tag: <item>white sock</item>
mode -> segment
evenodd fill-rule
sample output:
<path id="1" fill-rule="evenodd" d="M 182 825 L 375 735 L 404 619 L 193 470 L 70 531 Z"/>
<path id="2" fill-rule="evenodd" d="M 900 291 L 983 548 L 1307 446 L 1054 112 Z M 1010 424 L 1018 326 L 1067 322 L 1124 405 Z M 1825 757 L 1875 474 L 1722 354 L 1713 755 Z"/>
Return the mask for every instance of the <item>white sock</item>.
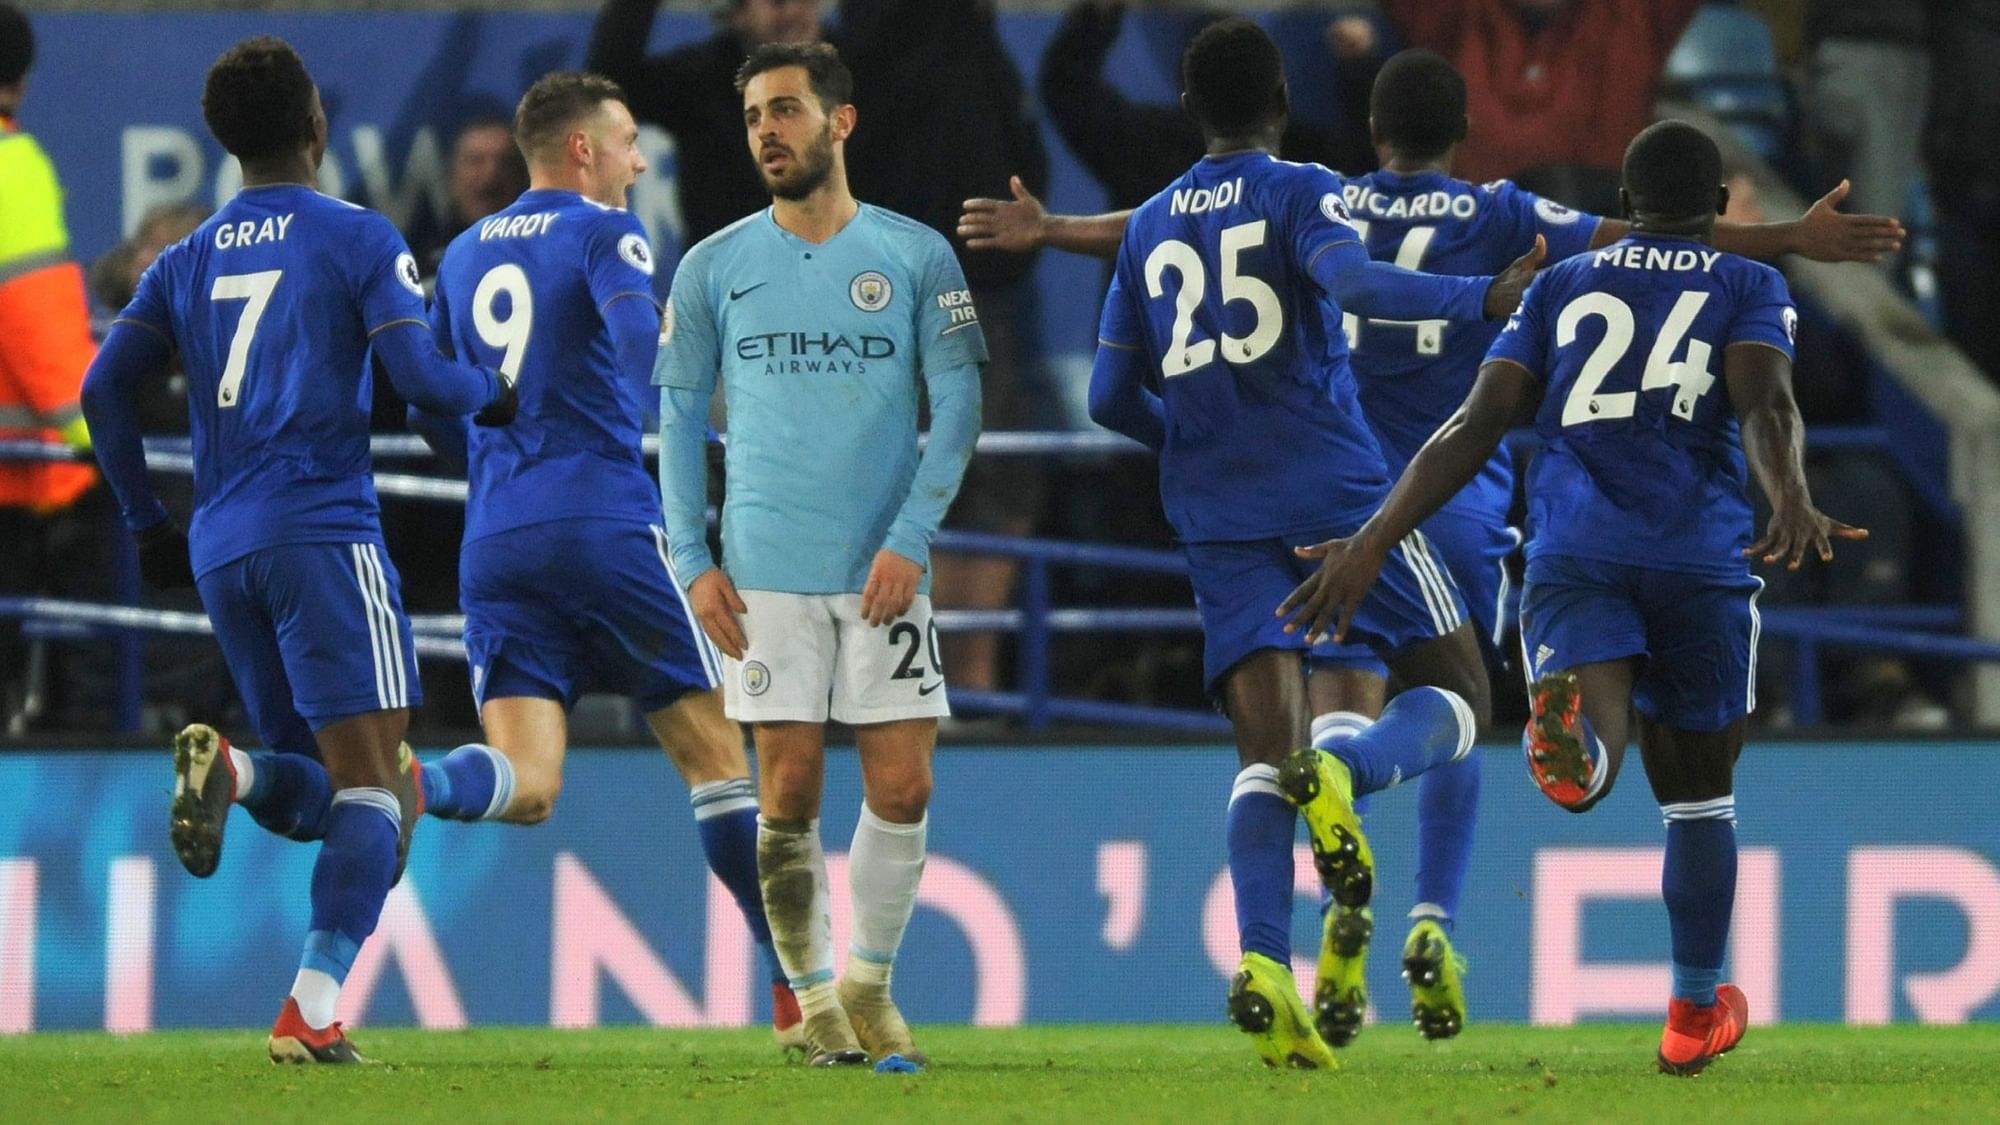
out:
<path id="1" fill-rule="evenodd" d="M 1334 711 L 1317 716 L 1312 720 L 1310 730 L 1312 747 L 1323 750 L 1329 749 L 1340 741 L 1354 737 L 1373 724 L 1373 720 L 1359 713 L 1347 711 Z"/>
<path id="2" fill-rule="evenodd" d="M 306 1024 L 316 1030 L 325 1029 L 334 1022 L 341 984 L 324 971 L 301 967 L 295 978 L 290 994 L 295 1001 Z"/>
<path id="3" fill-rule="evenodd" d="M 230 747 L 228 751 L 234 772 L 235 782 L 234 800 L 241 801 L 246 794 L 251 791 L 255 783 L 256 769 L 253 758 L 243 751 Z"/>
<path id="4" fill-rule="evenodd" d="M 758 825 L 758 868 L 765 909 L 779 961 L 806 1015 L 835 1006 L 830 895 L 818 819 L 811 820 L 801 829 L 796 822 L 774 822 L 772 818 L 760 815 Z"/>
<path id="5" fill-rule="evenodd" d="M 860 982 L 885 984 L 914 910 L 926 856 L 927 817 L 909 825 L 884 821 L 863 804 L 849 855 L 849 878 L 853 907 L 853 924 L 847 975 Z"/>

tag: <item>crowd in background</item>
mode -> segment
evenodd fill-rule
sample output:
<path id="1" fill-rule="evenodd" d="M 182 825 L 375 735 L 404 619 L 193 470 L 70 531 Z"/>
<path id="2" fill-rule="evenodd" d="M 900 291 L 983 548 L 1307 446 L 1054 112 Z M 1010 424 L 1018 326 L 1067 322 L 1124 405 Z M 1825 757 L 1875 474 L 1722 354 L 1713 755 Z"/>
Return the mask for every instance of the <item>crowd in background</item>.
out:
<path id="1" fill-rule="evenodd" d="M 1011 177 L 1044 194 L 1050 165 L 1039 124 L 1046 121 L 1116 209 L 1137 205 L 1201 156 L 1199 134 L 1175 104 L 1135 100 L 1107 63 L 1129 15 L 1125 3 L 1082 0 L 1064 14 L 1032 72 L 1023 74 L 1003 47 L 991 2 L 967 0 L 725 0 L 713 36 L 661 56 L 646 50 L 659 0 L 607 0 L 596 18 L 583 63 L 622 84 L 637 118 L 672 134 L 688 245 L 769 202 L 746 151 L 733 71 L 759 43 L 828 38 L 853 69 L 862 126 L 848 149 L 856 196 L 921 220 L 952 238 L 964 199 L 1008 196 Z M 1985 371 L 2000 379 L 2000 89 L 2000 0 L 1767 0 L 1742 6 L 1763 18 L 1785 63 L 1795 113 L 1773 162 L 1810 196 L 1851 176 L 1856 208 L 1917 220 L 1926 206 L 1936 213 L 1935 276 L 1943 327 Z M 1472 129 L 1457 158 L 1458 175 L 1476 181 L 1506 177 L 1582 210 L 1616 213 L 1617 170 L 1626 142 L 1653 117 L 1669 57 L 1697 14 L 1700 0 L 1384 0 L 1329 6 L 1322 20 L 1289 23 L 1288 52 L 1319 55 L 1331 75 L 1332 113 L 1292 121 L 1282 155 L 1358 175 L 1377 167 L 1366 124 L 1368 90 L 1380 62 L 1402 46 L 1429 46 L 1467 76 Z M 946 527 L 1164 547 L 1170 540 L 1145 458 L 1093 462 L 977 457 Z M 1887 456 L 1866 452 L 1813 456 L 1814 493 L 1875 529 L 1875 538 L 1832 571 L 1781 581 L 1766 600 L 1890 603 L 1961 598 L 1952 545 L 1914 539 L 1911 492 Z M 1052 428 L 1066 421 L 1029 331 L 1041 303 L 1087 299 L 1035 291 L 1030 255 L 961 251 L 994 360 L 984 377 L 987 430 Z M 6 504 L 9 555 L 8 584 L 72 596 L 106 597 L 115 567 L 84 562 L 118 554 L 116 514 L 95 487 L 59 506 Z M 1057 651 L 1057 682 L 1066 694 L 1185 706 L 1200 698 L 1199 647 L 1193 635 L 1066 639 Z M 420 214 L 406 234 L 429 275 L 451 238 L 526 189 L 526 172 L 505 117 L 479 116 L 460 123 L 450 149 L 447 215 Z M 47 687 L 37 729 L 102 729 L 110 670 L 101 651 L 61 645 L 52 666 L 29 668 L 27 641 L 0 623 L 7 715 L 18 715 L 30 673 Z M 411 613 L 455 613 L 459 511 L 390 503 L 383 519 Z M 1799 395 L 1810 423 L 1865 421 L 1878 379 L 1855 349 L 1805 309 Z M 1943 722 L 1942 700 L 1900 661 L 1860 658 L 1838 667 L 1832 719 L 1922 725 Z M 99 327 L 124 304 L 151 259 L 202 221 L 205 209 L 186 204 L 157 210 L 87 271 Z M 226 678 L 190 645 L 169 645 L 177 657 L 152 680 L 161 726 L 178 725 L 194 708 L 227 706 Z M 1018 579 L 1011 562 L 938 553 L 933 594 L 940 609 L 1011 605 Z M 1078 570 L 1060 575 L 1058 602 L 1086 605 L 1185 603 L 1184 583 Z M 999 635 L 958 634 L 947 644 L 954 685 L 978 690 L 1009 686 L 1009 647 Z M 426 723 L 466 728 L 475 722 L 463 667 L 429 663 Z M 147 408 L 160 433 L 186 430 L 185 408 L 171 382 Z M 377 428 L 401 429 L 403 407 L 378 379 Z M 1733 219 L 1759 219 L 1748 176 L 1732 180 Z M 0 48 L 0 126 L 10 122 L 8 55 Z M 10 341 L 0 336 L 0 421 L 5 415 Z M 1763 722 L 1783 722 L 1782 684 L 1767 692 Z M 1183 10 L 1180 21 L 1188 38 L 1213 15 Z M 1906 263 L 1889 263 L 1893 278 L 1907 285 Z"/>

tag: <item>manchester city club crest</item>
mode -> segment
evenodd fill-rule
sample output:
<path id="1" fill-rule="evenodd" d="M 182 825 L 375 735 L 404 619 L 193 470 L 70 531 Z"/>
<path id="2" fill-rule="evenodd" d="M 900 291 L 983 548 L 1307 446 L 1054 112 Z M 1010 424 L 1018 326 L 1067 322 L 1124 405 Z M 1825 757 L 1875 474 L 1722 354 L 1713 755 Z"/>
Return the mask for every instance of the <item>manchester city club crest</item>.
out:
<path id="1" fill-rule="evenodd" d="M 760 661 L 749 661 L 742 667 L 742 689 L 748 695 L 755 696 L 763 694 L 770 687 L 770 674 L 768 668 Z"/>
<path id="2" fill-rule="evenodd" d="M 881 272 L 870 270 L 858 274 L 850 284 L 850 298 L 856 307 L 867 312 L 879 312 L 888 305 L 892 296 L 892 288 L 889 278 Z"/>

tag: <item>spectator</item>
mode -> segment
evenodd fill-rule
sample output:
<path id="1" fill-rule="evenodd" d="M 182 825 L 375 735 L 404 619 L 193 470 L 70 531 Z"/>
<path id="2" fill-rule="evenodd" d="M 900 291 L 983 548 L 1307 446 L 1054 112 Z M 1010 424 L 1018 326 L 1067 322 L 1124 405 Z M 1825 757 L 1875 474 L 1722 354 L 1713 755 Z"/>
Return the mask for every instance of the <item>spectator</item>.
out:
<path id="1" fill-rule="evenodd" d="M 1858 211 L 1907 217 L 1911 188 L 1919 173 L 1918 160 L 1931 77 L 1929 0 L 1882 3 L 1877 0 L 1815 0 L 1808 13 L 1807 34 L 1811 43 L 1810 84 L 1805 125 L 1809 142 L 1830 178 L 1848 178 L 1854 186 L 1847 205 Z"/>
<path id="2" fill-rule="evenodd" d="M 1035 122 L 1028 116 L 1024 84 L 1000 42 L 991 5 L 983 0 L 845 0 L 837 40 L 855 78 L 855 104 L 864 123 L 849 145 L 848 168 L 856 197 L 926 223 L 953 241 L 964 199 L 1004 193 L 1016 173 L 1038 194 L 1046 188 L 1047 160 Z M 983 378 L 984 428 L 991 433 L 1034 426 L 1038 400 L 1021 326 L 1030 322 L 1028 278 L 1035 264 L 1033 255 L 969 255 L 962 260 L 991 356 Z M 1047 475 L 1029 459 L 989 455 L 974 458 L 947 527 L 1019 535 L 1033 531 L 1046 497 Z M 1009 602 L 1017 568 L 1012 560 L 933 553 L 933 599 L 940 608 L 999 608 Z M 992 633 L 947 637 L 947 660 L 954 683 L 971 690 L 991 690 L 999 684 L 999 641 Z"/>
<path id="3" fill-rule="evenodd" d="M 0 438 L 67 443 L 81 450 L 90 447 L 78 400 L 83 374 L 94 353 L 81 268 L 71 259 L 59 185 L 52 163 L 32 136 L 19 130 L 17 120 L 36 46 L 27 16 L 5 0 L 0 0 Z M 78 592 L 67 583 L 103 569 L 92 548 L 101 505 L 89 503 L 97 475 L 87 464 L 0 462 L 0 590 L 11 594 Z M 0 666 L 6 669 L 9 715 L 15 715 L 22 686 L 14 677 L 25 666 L 17 626 L 9 619 L 0 622 Z M 82 558 L 63 544 L 81 545 Z"/>
<path id="4" fill-rule="evenodd" d="M 1178 105 L 1136 103 L 1123 95 L 1105 73 L 1107 58 L 1121 30 L 1127 5 L 1117 0 L 1083 0 L 1071 8 L 1043 53 L 1039 74 L 1040 95 L 1051 122 L 1078 160 L 1106 189 L 1112 211 L 1133 208 L 1180 175 L 1203 154 L 1199 129 Z M 1371 49 L 1372 37 L 1354 52 L 1333 34 L 1345 21 L 1329 25 L 1329 45 L 1342 63 L 1338 70 L 1343 123 L 1351 127 L 1332 134 L 1291 119 L 1284 135 L 1282 153 L 1287 159 L 1322 163 L 1351 175 L 1374 169 L 1377 161 L 1366 130 L 1368 93 L 1380 60 Z M 1205 12 L 1189 28 L 1190 36 L 1221 14 Z"/>
<path id="5" fill-rule="evenodd" d="M 1456 158 L 1460 176 L 1475 182 L 1515 176 L 1546 166 L 1610 173 L 1609 177 L 1567 176 L 1583 186 L 1598 178 L 1615 187 L 1616 173 L 1630 139 L 1651 122 L 1658 83 L 1666 60 L 1701 0 L 1380 0 L 1380 7 L 1408 46 L 1426 47 L 1449 58 L 1467 79 L 1470 134 Z M 1365 16 L 1352 15 L 1339 22 L 1342 36 L 1373 42 L 1374 26 Z M 1543 186 L 1566 178 L 1560 174 L 1538 179 Z M 1573 198 L 1573 207 L 1603 200 Z"/>
<path id="6" fill-rule="evenodd" d="M 734 74 L 750 50 L 765 43 L 810 41 L 821 36 L 819 0 L 729 0 L 724 27 L 710 38 L 662 56 L 647 56 L 646 50 L 659 0 L 607 0 L 594 25 L 585 66 L 623 86 L 632 113 L 640 122 L 660 125 L 675 137 L 678 172 L 678 187 L 687 245 L 695 243 L 736 220 L 767 207 L 770 198 L 747 151 L 741 100 L 734 87 Z"/>
<path id="7" fill-rule="evenodd" d="M 427 287 L 449 243 L 472 224 L 508 206 L 527 189 L 528 179 L 525 163 L 514 141 L 511 120 L 497 116 L 481 116 L 463 123 L 454 137 L 447 183 L 448 212 L 440 225 L 430 230 L 410 233 L 411 248 Z"/>
<path id="8" fill-rule="evenodd" d="M 1924 136 L 1924 149 L 1939 226 L 1939 280 L 1946 332 L 1992 380 L 2000 381 L 2000 86 L 1992 72 L 2000 54 L 2000 0 L 1948 0 L 1938 8 L 1930 120 Z"/>
<path id="9" fill-rule="evenodd" d="M 92 263 L 87 275 L 89 294 L 98 307 L 114 315 L 128 304 L 136 290 L 139 279 L 161 252 L 194 231 L 213 211 L 198 203 L 184 202 L 159 206 L 145 213 L 132 236 L 111 249 Z"/>

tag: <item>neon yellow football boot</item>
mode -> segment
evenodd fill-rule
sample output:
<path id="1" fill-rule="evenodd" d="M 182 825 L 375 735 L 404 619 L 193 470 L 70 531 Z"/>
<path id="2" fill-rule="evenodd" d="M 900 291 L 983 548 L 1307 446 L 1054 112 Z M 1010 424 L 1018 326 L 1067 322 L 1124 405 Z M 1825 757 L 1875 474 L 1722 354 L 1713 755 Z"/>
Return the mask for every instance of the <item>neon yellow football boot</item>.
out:
<path id="1" fill-rule="evenodd" d="M 1371 909 L 1351 909 L 1335 905 L 1326 910 L 1314 1003 L 1314 1025 L 1326 1042 L 1334 1048 L 1346 1048 L 1358 1037 L 1363 1025 L 1367 1005 L 1366 962 L 1374 927 Z"/>
<path id="2" fill-rule="evenodd" d="M 1447 931 L 1433 918 L 1420 918 L 1412 927 L 1403 950 L 1403 974 L 1411 988 L 1413 1022 L 1426 1039 L 1435 1041 L 1455 1037 L 1463 1028 L 1467 1014 L 1462 979 L 1466 968 L 1464 960 L 1452 946 Z"/>
<path id="3" fill-rule="evenodd" d="M 1374 871 L 1372 853 L 1353 805 L 1353 785 L 1351 770 L 1330 753 L 1309 748 L 1290 754 L 1280 766 L 1278 787 L 1299 810 L 1308 828 L 1315 865 L 1324 884 L 1338 906 L 1357 910 L 1368 905 L 1372 897 Z"/>
<path id="4" fill-rule="evenodd" d="M 1227 1012 L 1231 1021 L 1251 1038 L 1253 1045 L 1267 1066 L 1334 1070 L 1338 1065 L 1331 1051 L 1309 1019 L 1290 968 L 1262 954 L 1246 953 L 1230 989 Z"/>

